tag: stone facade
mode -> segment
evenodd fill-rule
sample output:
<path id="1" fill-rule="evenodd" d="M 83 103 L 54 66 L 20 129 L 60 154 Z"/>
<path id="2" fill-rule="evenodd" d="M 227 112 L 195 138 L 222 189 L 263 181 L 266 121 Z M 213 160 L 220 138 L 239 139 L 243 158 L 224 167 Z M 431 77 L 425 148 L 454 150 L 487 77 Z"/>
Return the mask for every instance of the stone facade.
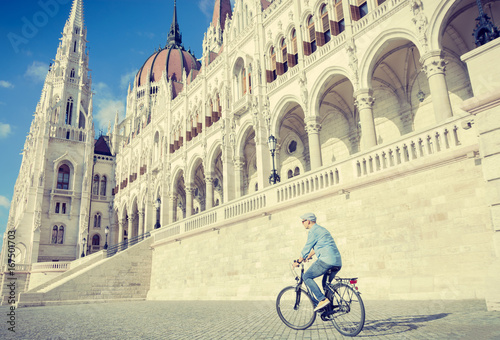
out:
<path id="1" fill-rule="evenodd" d="M 476 99 L 496 104 L 495 87 L 487 78 L 494 60 L 500 55 L 500 49 L 494 41 L 477 50 L 470 38 L 478 12 L 475 1 L 374 0 L 362 1 L 299 0 L 251 1 L 236 0 L 232 13 L 227 11 L 227 1 L 217 1 L 213 21 L 204 37 L 202 63 L 178 69 L 167 60 L 163 73 L 155 62 L 174 50 L 188 60 L 190 52 L 183 49 L 175 10 L 167 45 L 146 61 L 127 94 L 126 119 L 116 122 L 106 141 L 112 155 L 92 172 L 107 176 L 114 187 L 112 204 L 106 212 L 106 199 L 98 206 L 110 229 L 110 244 L 117 244 L 147 232 L 153 236 L 151 284 L 147 299 L 248 299 L 271 298 L 289 281 L 287 262 L 297 255 L 305 239 L 297 216 L 310 209 L 319 216 L 318 222 L 333 232 L 345 260 L 341 275 L 360 276 L 360 289 L 371 299 L 487 299 L 491 308 L 498 306 L 498 289 L 486 289 L 489 283 L 498 281 L 497 204 L 497 131 L 493 123 L 498 111 L 494 104 L 487 106 L 489 111 L 475 110 Z M 270 134 L 277 138 L 276 157 L 271 159 L 267 143 Z M 270 186 L 268 178 L 274 164 L 282 181 Z M 83 221 L 88 215 L 80 214 L 80 236 L 91 236 Z M 492 14 L 500 14 L 500 5 L 490 1 Z M 226 8 L 224 21 L 217 14 Z"/>

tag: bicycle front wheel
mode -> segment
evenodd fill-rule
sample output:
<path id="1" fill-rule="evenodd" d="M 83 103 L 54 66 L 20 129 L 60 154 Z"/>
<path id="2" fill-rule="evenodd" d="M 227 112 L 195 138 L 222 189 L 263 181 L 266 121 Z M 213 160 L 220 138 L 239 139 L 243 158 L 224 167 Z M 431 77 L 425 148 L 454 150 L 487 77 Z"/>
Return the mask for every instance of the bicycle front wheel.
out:
<path id="1" fill-rule="evenodd" d="M 279 294 L 276 301 L 276 306 L 277 312 L 281 320 L 290 328 L 298 330 L 304 330 L 311 326 L 315 322 L 316 314 L 314 311 L 314 304 L 310 296 L 304 289 L 293 286 L 290 286 L 283 289 Z"/>
<path id="2" fill-rule="evenodd" d="M 355 336 L 359 334 L 364 326 L 365 318 L 365 310 L 363 302 L 359 293 L 350 286 L 343 283 L 339 283 L 334 286 L 333 303 L 333 313 L 331 320 L 338 331 L 345 336 Z"/>

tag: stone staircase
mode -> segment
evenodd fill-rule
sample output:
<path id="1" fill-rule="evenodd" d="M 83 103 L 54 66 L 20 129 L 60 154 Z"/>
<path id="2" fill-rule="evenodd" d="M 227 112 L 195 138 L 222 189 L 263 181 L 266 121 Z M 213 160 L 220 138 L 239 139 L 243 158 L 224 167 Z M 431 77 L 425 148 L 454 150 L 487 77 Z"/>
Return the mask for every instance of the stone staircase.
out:
<path id="1" fill-rule="evenodd" d="M 152 255 L 151 244 L 154 238 L 149 238 L 109 258 L 104 258 L 104 253 L 95 259 L 68 271 L 63 274 L 32 289 L 19 295 L 17 307 L 24 307 L 84 303 L 107 302 L 129 300 L 145 300 L 150 287 Z"/>

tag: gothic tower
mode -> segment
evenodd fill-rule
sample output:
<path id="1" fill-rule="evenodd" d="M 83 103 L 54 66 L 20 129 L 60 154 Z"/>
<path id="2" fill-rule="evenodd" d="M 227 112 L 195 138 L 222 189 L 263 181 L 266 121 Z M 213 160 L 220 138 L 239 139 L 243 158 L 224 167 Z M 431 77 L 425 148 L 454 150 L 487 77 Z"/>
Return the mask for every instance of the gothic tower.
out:
<path id="1" fill-rule="evenodd" d="M 84 27 L 83 0 L 74 0 L 69 18 L 66 22 L 55 58 L 49 69 L 24 148 L 20 172 L 15 185 L 7 229 L 16 231 L 16 262 L 26 264 L 53 260 L 69 261 L 79 257 L 82 237 L 89 224 L 90 184 L 94 162 L 94 130 L 92 120 L 92 97 L 88 63 L 89 57 L 86 51 L 86 31 Z"/>

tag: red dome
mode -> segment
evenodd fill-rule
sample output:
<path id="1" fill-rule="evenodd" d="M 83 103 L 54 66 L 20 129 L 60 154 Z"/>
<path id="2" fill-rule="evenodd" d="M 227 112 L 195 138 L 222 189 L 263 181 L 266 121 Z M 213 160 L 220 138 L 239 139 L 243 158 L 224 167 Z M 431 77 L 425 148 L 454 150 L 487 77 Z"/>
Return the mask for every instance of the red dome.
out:
<path id="1" fill-rule="evenodd" d="M 162 76 L 164 72 L 167 72 L 167 77 L 175 81 L 180 82 L 182 81 L 182 70 L 184 69 L 188 76 L 192 70 L 200 70 L 201 65 L 191 53 L 176 45 L 170 45 L 150 56 L 136 75 L 135 85 L 140 86 L 146 84 L 148 72 L 150 73 L 150 81 L 153 82 L 158 81 Z"/>

